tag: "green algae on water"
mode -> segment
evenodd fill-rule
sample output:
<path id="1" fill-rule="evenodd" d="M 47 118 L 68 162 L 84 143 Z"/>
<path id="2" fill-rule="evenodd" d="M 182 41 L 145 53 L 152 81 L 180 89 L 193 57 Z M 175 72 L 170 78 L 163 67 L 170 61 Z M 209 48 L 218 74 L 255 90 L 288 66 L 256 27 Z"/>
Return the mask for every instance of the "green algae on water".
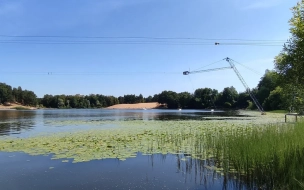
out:
<path id="1" fill-rule="evenodd" d="M 5 151 L 9 152 L 20 151 L 33 155 L 45 155 L 52 154 L 52 159 L 72 159 L 73 163 L 110 158 L 117 158 L 121 160 L 135 156 L 137 152 L 150 155 L 151 154 L 160 153 L 164 154 L 171 153 L 171 154 L 186 153 L 190 154 L 195 158 L 204 159 L 215 156 L 209 143 L 220 134 L 224 133 L 228 135 L 242 133 L 244 132 L 244 126 L 248 133 L 254 124 L 242 122 L 234 123 L 231 121 L 199 121 L 195 120 L 177 121 L 143 121 L 136 120 L 132 121 L 113 121 L 107 122 L 98 120 L 96 124 L 106 124 L 119 125 L 119 128 L 109 129 L 97 129 L 82 131 L 70 132 L 25 138 L 10 138 L 0 139 L 0 151 Z M 73 124 L 83 121 L 67 121 L 66 124 L 70 122 Z"/>
<path id="2" fill-rule="evenodd" d="M 112 129 L 94 129 L 82 131 L 67 132 L 48 135 L 25 138 L 0 138 L 0 151 L 15 152 L 24 152 L 33 155 L 51 155 L 53 159 L 63 159 L 62 162 L 70 162 L 75 163 L 112 158 L 118 159 L 122 161 L 134 157 L 140 152 L 145 155 L 160 154 L 172 154 L 183 155 L 181 161 L 187 162 L 193 158 L 195 159 L 212 161 L 210 165 L 206 164 L 204 167 L 214 171 L 221 175 L 233 174 L 234 178 L 241 179 L 245 177 L 249 180 L 253 180 L 257 184 L 261 185 L 266 184 L 270 187 L 275 183 L 279 185 L 290 184 L 290 189 L 297 188 L 304 178 L 304 165 L 303 161 L 304 153 L 304 139 L 301 134 L 304 134 L 304 124 L 302 123 L 289 125 L 284 123 L 284 115 L 280 114 L 270 114 L 266 117 L 257 115 L 251 120 L 229 120 L 225 121 L 215 120 L 202 121 L 196 120 L 174 121 L 127 121 L 89 122 L 93 125 L 108 125 L 108 124 L 120 126 Z M 297 182 L 293 179 L 298 179 L 301 181 Z M 76 125 L 74 121 L 71 125 Z M 69 125 L 68 121 L 65 125 Z"/>

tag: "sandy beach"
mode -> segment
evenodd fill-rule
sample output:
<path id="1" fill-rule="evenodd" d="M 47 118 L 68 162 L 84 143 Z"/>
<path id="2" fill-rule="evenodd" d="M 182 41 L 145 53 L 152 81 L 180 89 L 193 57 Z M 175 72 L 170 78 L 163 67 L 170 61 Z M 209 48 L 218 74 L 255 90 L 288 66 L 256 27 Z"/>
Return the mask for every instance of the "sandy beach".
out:
<path id="1" fill-rule="evenodd" d="M 118 104 L 105 108 L 108 109 L 152 109 L 161 107 L 162 105 L 157 102 L 154 102 L 150 103 L 146 103 L 128 104 Z M 29 109 L 33 110 L 38 108 L 26 106 L 23 106 L 19 104 L 12 104 L 9 106 L 0 105 L 0 110 L 9 110 L 13 109 L 17 107 L 24 107 L 25 109 Z"/>
<path id="2" fill-rule="evenodd" d="M 7 110 L 14 109 L 16 107 L 22 107 L 26 109 L 31 109 L 32 110 L 37 109 L 35 107 L 25 106 L 19 105 L 21 104 L 15 104 L 13 103 L 9 106 L 0 105 L 0 110 Z"/>
<path id="3" fill-rule="evenodd" d="M 157 108 L 161 106 L 158 102 L 152 102 L 150 103 L 145 103 L 129 104 L 119 104 L 108 107 L 106 108 L 109 109 L 150 109 Z"/>

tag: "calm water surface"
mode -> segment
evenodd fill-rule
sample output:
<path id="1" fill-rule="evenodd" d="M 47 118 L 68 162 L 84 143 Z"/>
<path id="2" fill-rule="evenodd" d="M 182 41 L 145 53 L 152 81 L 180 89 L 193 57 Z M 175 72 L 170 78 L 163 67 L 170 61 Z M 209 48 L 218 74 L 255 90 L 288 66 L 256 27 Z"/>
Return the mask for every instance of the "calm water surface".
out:
<path id="1" fill-rule="evenodd" d="M 231 111 L 227 112 L 221 111 L 216 111 L 212 112 L 209 110 L 166 110 L 120 110 L 98 109 L 69 109 L 65 110 L 36 110 L 30 111 L 0 110 L 0 135 L 4 135 L 20 137 L 25 137 L 33 135 L 50 133 L 81 129 L 116 127 L 110 125 L 94 126 L 91 122 L 113 121 L 136 120 L 188 120 L 192 119 L 199 120 L 209 120 L 214 119 L 219 120 L 226 119 L 235 119 L 235 115 L 243 119 L 250 118 L 246 115 L 240 115 L 238 111 Z M 72 121 L 75 123 L 67 125 L 66 121 Z M 77 121 L 80 121 L 77 125 Z"/>
<path id="2" fill-rule="evenodd" d="M 64 163 L 59 160 L 50 160 L 50 156 L 31 156 L 21 153 L 0 153 L 0 161 L 1 165 L 0 180 L 1 189 L 7 190 L 12 189 L 37 190 L 43 190 L 63 189 L 65 190 L 82 189 L 177 189 L 185 190 L 186 189 L 235 189 L 237 184 L 233 181 L 223 177 L 219 174 L 204 168 L 203 163 L 194 160 L 184 161 L 179 161 L 177 155 L 161 155 L 143 156 L 138 154 L 136 158 L 131 158 L 124 161 L 120 161 L 116 159 L 107 159 L 74 164 L 72 163 Z"/>
<path id="3" fill-rule="evenodd" d="M 120 161 L 117 159 L 106 159 L 74 164 L 70 162 L 65 163 L 60 160 L 51 160 L 51 155 L 41 156 L 32 156 L 19 152 L 7 153 L 9 152 L 0 152 L 0 189 L 72 189 L 237 189 L 244 189 L 244 187 L 235 181 L 232 177 L 226 176 L 222 176 L 218 173 L 207 169 L 205 162 L 185 157 L 187 155 L 171 155 L 173 154 L 162 155 L 158 154 L 149 156 L 138 153 L 137 158 L 130 158 L 125 161 Z M 213 112 L 200 110 L 114 110 L 98 109 L 76 110 L 50 110 L 16 111 L 12 110 L 0 111 L 0 139 L 9 136 L 24 138 L 41 134 L 46 134 L 95 128 L 112 128 L 117 126 L 109 124 L 95 126 L 93 123 L 107 121 L 142 120 L 187 120 L 234 119 L 236 115 L 240 118 L 246 119 L 250 116 L 241 115 L 237 112 L 229 112 L 217 111 Z M 182 162 L 181 158 L 188 158 Z M 72 121 L 68 126 L 66 123 Z"/>

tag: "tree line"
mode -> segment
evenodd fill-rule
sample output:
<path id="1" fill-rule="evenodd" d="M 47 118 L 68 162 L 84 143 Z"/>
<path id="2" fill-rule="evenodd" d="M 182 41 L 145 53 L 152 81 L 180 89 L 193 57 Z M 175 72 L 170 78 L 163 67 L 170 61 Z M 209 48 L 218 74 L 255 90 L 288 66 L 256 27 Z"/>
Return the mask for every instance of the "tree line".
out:
<path id="1" fill-rule="evenodd" d="M 118 104 L 129 104 L 149 102 L 158 102 L 165 105 L 170 109 L 175 109 L 179 108 L 188 109 L 212 109 L 217 108 L 240 109 L 255 109 L 255 106 L 247 92 L 238 93 L 233 86 L 224 88 L 220 93 L 217 89 L 206 88 L 200 88 L 195 90 L 194 93 L 184 92 L 179 93 L 172 91 L 164 91 L 153 96 L 143 97 L 142 93 L 141 95 L 130 94 L 117 97 L 98 94 L 82 95 L 79 94 L 75 95 L 52 95 L 46 94 L 41 98 L 37 98 L 36 94 L 32 91 L 24 90 L 20 87 L 14 88 L 4 83 L 0 83 L 0 101 L 3 105 L 6 102 L 18 102 L 24 105 L 34 106 L 48 108 L 102 108 Z M 284 109 L 285 104 L 283 99 L 282 90 L 278 85 L 278 74 L 273 71 L 267 71 L 260 81 L 257 87 L 251 90 L 266 110 L 280 109 Z"/>
<path id="2" fill-rule="evenodd" d="M 22 105 L 35 106 L 36 106 L 38 102 L 36 94 L 32 91 L 24 90 L 19 86 L 18 88 L 12 88 L 11 86 L 4 83 L 0 83 L 0 104 L 4 104 L 8 102 L 8 103 L 15 102 L 21 103 Z"/>
<path id="3" fill-rule="evenodd" d="M 249 94 L 245 92 L 238 93 L 235 88 L 233 86 L 224 88 L 220 93 L 218 90 L 209 88 L 200 88 L 195 90 L 193 94 L 188 92 L 184 92 L 178 93 L 171 91 L 164 91 L 159 94 L 154 95 L 153 99 L 158 101 L 159 103 L 163 103 L 167 104 L 167 107 L 174 109 L 176 108 L 201 109 L 226 108 L 231 109 L 257 109 Z M 256 88 L 253 88 L 251 91 L 256 97 L 265 110 L 269 110 L 288 109 L 288 98 L 284 94 L 281 87 L 279 85 L 279 75 L 274 71 L 266 70 L 264 75 L 259 82 Z"/>
<path id="4" fill-rule="evenodd" d="M 117 104 L 119 104 L 118 98 L 117 98 L 113 96 L 106 96 L 98 94 L 93 94 L 84 96 L 79 94 L 75 95 L 54 95 L 56 96 L 46 94 L 43 98 L 39 99 L 40 107 L 51 108 L 99 108 L 111 106 Z"/>

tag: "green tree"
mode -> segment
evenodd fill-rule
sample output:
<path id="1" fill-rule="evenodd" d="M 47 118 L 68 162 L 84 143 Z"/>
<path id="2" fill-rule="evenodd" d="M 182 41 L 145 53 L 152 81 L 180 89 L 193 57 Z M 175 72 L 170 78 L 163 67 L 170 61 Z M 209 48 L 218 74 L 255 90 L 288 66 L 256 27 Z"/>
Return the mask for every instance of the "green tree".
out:
<path id="1" fill-rule="evenodd" d="M 88 107 L 87 102 L 87 101 L 84 97 L 80 97 L 78 100 L 78 107 L 76 108 L 87 108 Z"/>
<path id="2" fill-rule="evenodd" d="M 78 108 L 79 106 L 79 102 L 78 104 L 79 100 L 78 102 L 79 97 L 75 96 L 71 96 L 69 97 L 68 97 L 70 101 L 70 104 L 71 108 Z"/>
<path id="3" fill-rule="evenodd" d="M 178 94 L 176 92 L 170 91 L 162 91 L 164 92 L 160 93 L 158 98 L 158 102 L 163 104 L 167 104 L 167 107 L 170 109 L 175 109 L 180 107 Z"/>
<path id="4" fill-rule="evenodd" d="M 259 82 L 257 86 L 257 91 L 256 96 L 260 104 L 264 104 L 263 103 L 265 100 L 270 94 L 270 92 L 274 90 L 278 85 L 278 77 L 279 77 L 277 73 L 273 71 L 266 70 L 266 71 L 264 75 Z"/>
<path id="5" fill-rule="evenodd" d="M 0 103 L 11 102 L 14 100 L 12 91 L 12 87 L 4 83 L 0 83 Z"/>
<path id="6" fill-rule="evenodd" d="M 143 95 L 141 93 L 139 96 L 136 96 L 135 100 L 136 98 L 135 103 L 143 103 L 144 101 Z"/>
<path id="7" fill-rule="evenodd" d="M 265 110 L 274 110 L 283 109 L 285 108 L 284 103 L 284 98 L 283 89 L 280 87 L 276 87 L 275 90 L 271 91 L 269 97 L 264 100 L 263 106 Z"/>
<path id="8" fill-rule="evenodd" d="M 228 108 L 232 108 L 236 106 L 237 105 L 236 103 L 238 99 L 238 93 L 234 87 L 232 85 L 231 87 L 227 87 L 223 89 L 223 90 L 220 94 L 220 96 L 217 102 L 217 104 L 218 104 L 224 107 Z"/>
<path id="9" fill-rule="evenodd" d="M 300 95 L 303 94 L 304 88 L 304 63 L 303 65 L 304 59 L 304 0 L 302 0 L 296 4 L 292 9 L 293 16 L 290 20 L 289 23 L 291 27 L 290 30 L 291 36 L 289 40 L 285 44 L 282 50 L 279 55 L 275 57 L 275 68 L 279 75 L 280 82 L 280 86 L 281 86 L 284 94 L 288 97 L 290 97 L 286 99 L 296 99 L 298 102 L 298 104 L 288 105 L 292 107 L 297 107 L 298 110 L 303 108 L 303 98 L 304 97 Z M 291 100 L 287 103 L 291 104 Z M 302 103 L 300 106 L 299 103 Z"/>
<path id="10" fill-rule="evenodd" d="M 70 105 L 70 100 L 68 98 L 66 101 L 66 106 L 67 108 L 71 108 Z"/>
<path id="11" fill-rule="evenodd" d="M 50 104 L 53 98 L 53 96 L 51 95 L 46 94 L 45 96 L 44 94 L 44 96 L 41 101 L 41 102 L 43 106 L 48 108 L 51 107 Z"/>
<path id="12" fill-rule="evenodd" d="M 24 104 L 22 103 L 24 103 L 23 100 L 24 96 L 22 88 L 19 86 L 18 85 L 17 92 L 17 102 Z"/>
<path id="13" fill-rule="evenodd" d="M 215 102 L 218 96 L 218 91 L 214 89 L 208 88 L 198 88 L 200 89 L 196 89 L 194 93 L 194 104 L 196 104 L 192 106 L 195 106 L 193 107 L 198 109 L 214 107 L 215 106 L 214 102 Z"/>
<path id="14" fill-rule="evenodd" d="M 124 95 L 124 99 L 123 99 L 125 104 L 131 104 L 136 103 L 136 96 L 133 94 L 129 95 Z"/>
<path id="15" fill-rule="evenodd" d="M 153 99 L 152 97 L 152 102 L 159 102 L 159 94 L 154 94 Z"/>
<path id="16" fill-rule="evenodd" d="M 36 94 L 32 91 L 24 90 L 23 93 L 24 98 L 23 96 L 24 105 L 35 106 L 37 106 L 37 98 Z"/>
<path id="17" fill-rule="evenodd" d="M 91 95 L 85 97 L 88 101 L 89 99 L 90 104 L 89 104 L 91 108 L 93 108 L 97 107 L 97 103 L 98 99 L 97 95 L 93 94 L 89 94 Z M 100 102 L 99 103 L 100 105 Z"/>
<path id="18" fill-rule="evenodd" d="M 12 92 L 13 98 L 13 99 L 15 102 L 19 102 L 18 99 L 18 92 L 17 88 L 13 88 Z"/>
<path id="19" fill-rule="evenodd" d="M 180 107 L 183 108 L 188 108 L 190 107 L 190 103 L 193 98 L 193 94 L 192 96 L 189 92 L 182 92 L 178 94 Z"/>
<path id="20" fill-rule="evenodd" d="M 97 108 L 101 108 L 102 106 L 100 102 L 98 101 L 100 100 L 96 100 L 96 106 Z"/>
<path id="21" fill-rule="evenodd" d="M 118 97 L 119 103 L 119 104 L 123 104 L 124 102 L 124 97 L 120 96 Z"/>
<path id="22" fill-rule="evenodd" d="M 106 99 L 107 98 L 103 95 L 97 95 L 99 101 L 101 105 L 101 107 L 107 107 L 108 105 Z"/>
<path id="23" fill-rule="evenodd" d="M 58 98 L 57 103 L 58 101 L 58 108 L 65 108 L 65 103 L 63 99 L 62 98 Z"/>
<path id="24" fill-rule="evenodd" d="M 144 99 L 145 100 L 143 101 L 148 103 L 149 102 L 154 102 L 152 101 L 153 97 L 152 96 L 148 96 L 148 97 Z"/>
<path id="25" fill-rule="evenodd" d="M 119 103 L 118 98 L 117 98 L 113 96 L 106 96 L 104 97 L 106 102 L 106 106 L 105 107 L 114 105 Z M 135 98 L 135 95 L 134 96 Z"/>
<path id="26" fill-rule="evenodd" d="M 86 98 L 86 102 L 87 108 L 90 108 L 91 106 L 90 100 L 87 100 Z"/>
<path id="27" fill-rule="evenodd" d="M 250 95 L 246 92 L 242 92 L 241 94 L 240 92 L 238 98 L 237 103 L 237 107 L 241 109 L 245 109 L 249 107 L 250 106 L 251 106 L 252 102 L 250 105 L 251 100 L 251 99 Z"/>

